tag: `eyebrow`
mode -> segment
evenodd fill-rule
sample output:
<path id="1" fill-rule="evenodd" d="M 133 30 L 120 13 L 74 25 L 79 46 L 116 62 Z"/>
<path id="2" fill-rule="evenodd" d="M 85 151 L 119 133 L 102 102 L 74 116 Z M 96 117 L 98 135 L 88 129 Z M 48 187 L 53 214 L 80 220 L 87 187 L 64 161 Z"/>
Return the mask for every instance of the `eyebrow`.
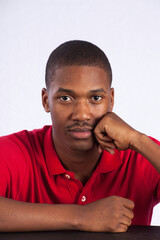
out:
<path id="1" fill-rule="evenodd" d="M 65 92 L 70 93 L 74 93 L 74 91 L 72 90 L 63 88 L 59 88 L 57 92 L 58 93 Z"/>
<path id="2" fill-rule="evenodd" d="M 70 89 L 60 88 L 59 88 L 57 92 L 58 93 L 65 92 L 70 93 L 74 93 L 74 91 Z M 99 88 L 99 89 L 90 90 L 91 93 L 95 93 L 99 92 L 103 93 L 102 92 L 106 94 L 106 92 L 103 88 Z"/>
<path id="3" fill-rule="evenodd" d="M 93 93 L 100 92 L 103 93 L 101 92 L 106 93 L 106 91 L 102 88 L 98 89 L 92 90 L 91 91 L 89 91 Z"/>

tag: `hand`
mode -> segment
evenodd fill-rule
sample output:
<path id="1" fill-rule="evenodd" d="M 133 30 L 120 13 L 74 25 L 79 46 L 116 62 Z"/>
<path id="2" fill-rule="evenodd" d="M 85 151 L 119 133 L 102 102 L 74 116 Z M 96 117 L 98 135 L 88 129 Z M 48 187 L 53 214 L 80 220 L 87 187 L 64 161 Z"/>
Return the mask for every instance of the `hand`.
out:
<path id="1" fill-rule="evenodd" d="M 82 230 L 86 231 L 105 232 L 126 232 L 128 228 L 131 224 L 131 220 L 132 220 L 134 216 L 132 211 L 134 207 L 134 203 L 131 200 L 123 198 L 116 196 L 110 196 L 112 197 L 105 198 L 91 203 L 83 206 L 85 210 L 83 216 L 81 217 L 85 220 L 83 220 L 83 226 L 84 226 Z"/>
<path id="2" fill-rule="evenodd" d="M 104 149 L 109 152 L 109 153 L 114 154 L 115 151 L 113 150 L 116 148 L 119 150 L 125 150 L 129 148 L 130 148 L 132 140 L 133 134 L 135 131 L 133 128 L 126 123 L 114 113 L 113 112 L 109 112 L 101 119 L 95 128 L 94 132 L 95 134 L 95 136 L 100 146 L 100 150 Z"/>

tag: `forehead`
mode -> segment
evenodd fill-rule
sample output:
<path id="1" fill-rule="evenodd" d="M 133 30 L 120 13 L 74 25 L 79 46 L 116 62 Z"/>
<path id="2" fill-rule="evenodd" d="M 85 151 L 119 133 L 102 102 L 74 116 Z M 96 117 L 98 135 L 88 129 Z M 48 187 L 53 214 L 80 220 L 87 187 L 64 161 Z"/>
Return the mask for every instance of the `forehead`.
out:
<path id="1" fill-rule="evenodd" d="M 72 89 L 77 91 L 82 88 L 88 90 L 96 88 L 103 88 L 108 89 L 110 86 L 109 77 L 106 72 L 102 68 L 95 66 L 64 66 L 56 69 L 53 81 L 51 83 L 51 89 L 52 87 L 56 91 L 59 87 Z"/>

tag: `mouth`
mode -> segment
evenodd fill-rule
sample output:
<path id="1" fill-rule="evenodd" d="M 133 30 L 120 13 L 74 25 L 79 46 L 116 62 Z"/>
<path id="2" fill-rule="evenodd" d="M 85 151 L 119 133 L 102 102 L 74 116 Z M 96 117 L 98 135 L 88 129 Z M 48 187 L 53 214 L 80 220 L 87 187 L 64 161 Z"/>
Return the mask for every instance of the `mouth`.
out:
<path id="1" fill-rule="evenodd" d="M 92 133 L 91 129 L 89 128 L 73 128 L 75 129 L 70 129 L 68 132 L 73 138 L 78 139 L 87 139 L 91 137 Z"/>

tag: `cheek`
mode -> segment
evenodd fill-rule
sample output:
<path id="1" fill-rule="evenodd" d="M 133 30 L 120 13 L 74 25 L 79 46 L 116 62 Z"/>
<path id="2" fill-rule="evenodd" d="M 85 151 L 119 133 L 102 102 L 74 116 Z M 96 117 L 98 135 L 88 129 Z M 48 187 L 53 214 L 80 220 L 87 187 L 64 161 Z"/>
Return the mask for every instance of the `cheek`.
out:
<path id="1" fill-rule="evenodd" d="M 106 103 L 101 104 L 103 105 L 98 105 L 94 108 L 93 113 L 94 111 L 94 116 L 98 117 L 102 117 L 104 115 L 108 112 L 110 111 L 110 104 L 106 102 Z"/>
<path id="2" fill-rule="evenodd" d="M 65 108 L 65 109 L 59 105 L 53 105 L 50 112 L 51 112 L 51 115 L 52 123 L 58 125 L 65 124 L 66 120 L 69 118 L 70 112 L 69 113 L 68 109 Z"/>
<path id="3" fill-rule="evenodd" d="M 111 97 L 108 97 L 106 101 L 104 103 L 104 107 L 103 105 L 105 113 L 112 111 Z"/>

